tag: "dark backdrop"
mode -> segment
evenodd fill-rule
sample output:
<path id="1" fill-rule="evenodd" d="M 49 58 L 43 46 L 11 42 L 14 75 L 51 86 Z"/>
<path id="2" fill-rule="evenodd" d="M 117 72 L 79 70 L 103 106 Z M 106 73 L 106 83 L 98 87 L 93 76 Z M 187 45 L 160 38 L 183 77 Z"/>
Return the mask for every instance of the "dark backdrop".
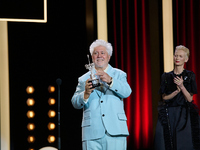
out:
<path id="1" fill-rule="evenodd" d="M 57 129 L 52 132 L 48 132 L 47 125 L 49 120 L 56 121 L 56 119 L 49 119 L 47 113 L 49 109 L 57 109 L 57 105 L 50 107 L 47 102 L 50 96 L 57 98 L 56 92 L 54 95 L 50 95 L 47 89 L 50 84 L 56 86 L 56 78 L 62 78 L 61 93 L 61 123 L 62 149 L 66 149 L 69 147 L 73 147 L 73 149 L 81 149 L 81 124 L 82 110 L 74 110 L 71 104 L 71 98 L 74 92 L 79 76 L 86 72 L 84 65 L 87 63 L 86 53 L 88 55 L 85 8 L 85 1 L 69 1 L 48 1 L 48 23 L 33 23 L 11 22 L 8 23 L 9 49 L 9 62 L 10 84 L 10 99 L 11 121 L 11 149 L 14 150 L 27 149 L 32 147 L 38 149 L 46 145 L 57 147 L 57 142 L 48 145 L 47 138 L 50 133 L 57 136 Z M 36 102 L 34 107 L 30 108 L 26 105 L 27 97 L 33 97 Z M 32 132 L 28 131 L 26 127 L 28 122 L 34 122 L 37 128 Z M 29 109 L 34 110 L 36 114 L 34 119 L 27 119 L 26 114 Z M 34 86 L 35 90 L 34 94 L 30 95 L 26 95 L 26 87 L 30 85 Z M 27 139 L 28 135 L 34 135 L 36 139 L 33 144 L 28 144 Z"/>
<path id="2" fill-rule="evenodd" d="M 57 104 L 50 107 L 47 102 L 49 97 L 55 97 L 57 100 L 57 91 L 53 94 L 49 94 L 47 89 L 49 85 L 53 85 L 57 88 L 56 81 L 57 77 L 62 79 L 61 90 L 61 149 L 65 150 L 71 147 L 75 150 L 81 149 L 81 128 L 82 110 L 77 110 L 72 107 L 71 100 L 78 81 L 78 77 L 87 71 L 84 66 L 87 62 L 86 56 L 89 52 L 88 48 L 91 42 L 97 38 L 96 27 L 96 0 L 67 1 L 61 0 L 56 1 L 48 1 L 48 19 L 47 23 L 8 22 L 9 49 L 9 62 L 10 84 L 10 96 L 11 146 L 11 150 L 18 150 L 32 148 L 38 149 L 46 145 L 57 147 L 57 141 L 52 144 L 48 144 L 47 140 L 48 134 L 53 134 L 57 137 L 57 128 L 53 131 L 48 131 L 47 126 L 48 122 L 52 121 L 56 123 L 57 119 L 49 119 L 47 113 L 49 109 L 53 109 L 57 111 Z M 152 0 L 147 7 L 149 7 L 150 18 L 150 44 L 149 51 L 151 51 L 151 59 L 152 79 L 153 121 L 154 127 L 157 119 L 157 103 L 159 96 L 157 93 L 159 86 L 160 73 L 162 73 L 162 47 L 161 8 L 161 3 L 157 0 Z M 37 103 L 32 107 L 27 107 L 26 102 L 28 97 L 33 97 Z M 31 95 L 26 94 L 26 88 L 29 84 L 35 87 L 35 92 Z M 36 112 L 34 119 L 27 119 L 26 113 L 30 109 Z M 28 131 L 26 126 L 30 122 L 34 122 L 36 127 L 34 131 Z M 36 139 L 33 144 L 28 144 L 27 139 L 28 135 L 34 135 Z M 38 10 L 37 18 L 43 18 L 42 10 Z M 115 58 L 113 54 L 110 63 L 115 68 Z M 12 0 L 9 0 L 10 4 L 17 3 Z M 92 25 L 86 24 L 92 19 Z M 107 20 L 112 20 L 112 14 Z M 30 9 L 36 5 L 29 5 Z M 1 5 L 1 9 L 7 9 Z M 37 9 L 43 8 L 39 6 Z M 106 9 L 112 10 L 110 7 Z M 32 14 L 29 18 L 33 18 Z M 17 6 L 22 8 L 22 5 Z M 26 12 L 23 13 L 27 16 Z M 133 145 L 132 141 L 129 142 Z M 9 12 L 12 11 L 13 7 Z"/>

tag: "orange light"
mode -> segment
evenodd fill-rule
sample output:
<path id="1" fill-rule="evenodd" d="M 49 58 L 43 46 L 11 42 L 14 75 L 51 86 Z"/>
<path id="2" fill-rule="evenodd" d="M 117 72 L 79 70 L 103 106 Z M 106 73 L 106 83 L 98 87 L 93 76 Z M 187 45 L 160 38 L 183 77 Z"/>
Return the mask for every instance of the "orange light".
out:
<path id="1" fill-rule="evenodd" d="M 56 113 L 54 110 L 49 110 L 48 114 L 49 118 L 51 118 L 55 117 Z"/>
<path id="2" fill-rule="evenodd" d="M 33 143 L 35 141 L 35 137 L 33 136 L 28 136 L 27 140 L 29 143 Z"/>
<path id="3" fill-rule="evenodd" d="M 27 103 L 28 106 L 32 106 L 36 103 L 35 102 L 33 98 L 28 98 L 26 103 Z"/>
<path id="4" fill-rule="evenodd" d="M 47 127 L 48 127 L 49 130 L 54 130 L 56 126 L 55 123 L 50 122 Z"/>
<path id="5" fill-rule="evenodd" d="M 55 92 L 55 87 L 50 85 L 48 88 L 49 93 L 51 93 Z"/>
<path id="6" fill-rule="evenodd" d="M 30 148 L 27 150 L 34 150 L 34 148 Z"/>
<path id="7" fill-rule="evenodd" d="M 35 127 L 34 123 L 28 123 L 27 128 L 29 131 L 36 129 L 35 128 Z"/>
<path id="8" fill-rule="evenodd" d="M 49 135 L 47 139 L 49 143 L 51 143 L 55 142 L 55 138 L 56 140 L 55 136 L 51 135 Z"/>
<path id="9" fill-rule="evenodd" d="M 48 101 L 49 105 L 54 105 L 56 102 L 57 101 L 53 98 L 49 98 Z"/>
<path id="10" fill-rule="evenodd" d="M 26 92 L 29 94 L 32 94 L 34 91 L 35 90 L 33 86 L 29 86 L 26 88 Z"/>
<path id="11" fill-rule="evenodd" d="M 34 111 L 30 110 L 27 112 L 27 117 L 30 118 L 34 118 L 35 114 Z"/>

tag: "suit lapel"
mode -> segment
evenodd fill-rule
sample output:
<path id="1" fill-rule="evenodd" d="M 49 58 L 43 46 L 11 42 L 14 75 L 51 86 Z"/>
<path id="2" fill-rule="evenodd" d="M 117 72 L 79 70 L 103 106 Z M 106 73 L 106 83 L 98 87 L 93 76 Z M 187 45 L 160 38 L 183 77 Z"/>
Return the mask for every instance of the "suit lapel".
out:
<path id="1" fill-rule="evenodd" d="M 106 73 L 110 76 L 113 77 L 113 70 L 112 72 L 113 68 L 110 64 L 107 65 L 109 65 L 108 69 Z"/>

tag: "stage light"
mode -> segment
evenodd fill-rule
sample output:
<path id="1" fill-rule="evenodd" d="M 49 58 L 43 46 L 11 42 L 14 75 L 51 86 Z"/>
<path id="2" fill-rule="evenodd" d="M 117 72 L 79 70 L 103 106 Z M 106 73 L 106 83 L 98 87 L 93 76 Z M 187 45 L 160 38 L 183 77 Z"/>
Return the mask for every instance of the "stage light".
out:
<path id="1" fill-rule="evenodd" d="M 35 137 L 33 136 L 28 136 L 27 141 L 30 143 L 34 143 L 35 139 Z"/>
<path id="2" fill-rule="evenodd" d="M 35 114 L 34 111 L 30 110 L 27 112 L 27 117 L 30 118 L 34 118 Z"/>
<path id="3" fill-rule="evenodd" d="M 35 90 L 33 86 L 29 86 L 26 88 L 26 92 L 29 94 L 32 94 L 34 91 Z"/>
<path id="4" fill-rule="evenodd" d="M 49 98 L 48 101 L 49 105 L 54 105 L 56 102 L 57 101 L 53 98 Z"/>
<path id="5" fill-rule="evenodd" d="M 34 123 L 28 123 L 27 128 L 29 131 L 36 129 L 35 128 L 35 127 Z"/>
<path id="6" fill-rule="evenodd" d="M 27 100 L 27 104 L 28 106 L 32 106 L 36 103 L 35 102 L 33 98 L 28 98 Z"/>
<path id="7" fill-rule="evenodd" d="M 49 130 L 54 130 L 56 126 L 55 123 L 50 122 L 47 127 L 48 127 Z"/>
<path id="8" fill-rule="evenodd" d="M 49 118 L 51 118 L 55 117 L 56 113 L 54 110 L 49 110 L 48 114 Z"/>
<path id="9" fill-rule="evenodd" d="M 51 93 L 55 92 L 55 87 L 50 85 L 48 88 L 49 93 Z"/>
<path id="10" fill-rule="evenodd" d="M 55 138 L 56 140 L 55 136 L 51 135 L 49 135 L 47 139 L 49 143 L 51 143 L 55 142 Z"/>
<path id="11" fill-rule="evenodd" d="M 34 150 L 34 148 L 30 148 L 27 150 Z"/>

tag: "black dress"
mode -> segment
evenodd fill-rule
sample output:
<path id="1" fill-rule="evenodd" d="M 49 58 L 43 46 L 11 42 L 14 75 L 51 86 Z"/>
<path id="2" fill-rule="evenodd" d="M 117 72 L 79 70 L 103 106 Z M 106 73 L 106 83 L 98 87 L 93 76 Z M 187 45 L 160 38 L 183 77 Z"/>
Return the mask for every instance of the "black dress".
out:
<path id="1" fill-rule="evenodd" d="M 196 106 L 192 102 L 188 102 L 184 97 L 183 93 L 179 92 L 174 98 L 160 102 L 158 109 L 158 119 L 155 136 L 154 146 L 156 150 L 200 150 L 200 118 L 198 114 L 198 110 Z M 173 81 L 174 77 L 176 76 L 172 70 L 171 72 L 163 74 L 161 79 L 160 94 L 164 94 L 168 95 L 177 90 L 177 86 Z M 195 75 L 192 71 L 185 70 L 178 76 L 183 78 L 183 83 L 188 92 L 193 94 L 197 94 L 197 87 L 195 79 Z"/>

